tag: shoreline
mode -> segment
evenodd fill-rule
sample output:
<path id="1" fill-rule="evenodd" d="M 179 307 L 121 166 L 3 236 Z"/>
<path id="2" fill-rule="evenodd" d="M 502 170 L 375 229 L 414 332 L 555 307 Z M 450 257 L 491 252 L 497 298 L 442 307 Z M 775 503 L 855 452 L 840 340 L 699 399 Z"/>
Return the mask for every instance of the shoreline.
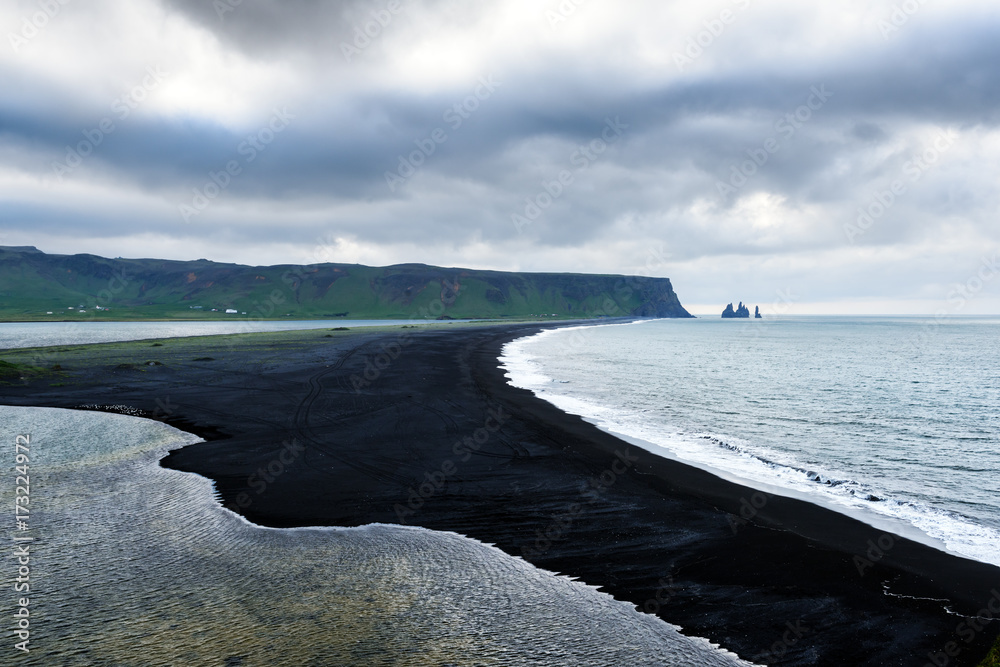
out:
<path id="1" fill-rule="evenodd" d="M 255 523 L 266 526 L 401 524 L 454 532 L 494 545 L 543 569 L 573 576 L 753 661 L 767 655 L 771 664 L 919 665 L 954 641 L 963 649 L 949 664 L 975 664 L 991 647 L 997 628 L 977 632 L 970 643 L 956 635 L 961 618 L 950 613 L 941 599 L 949 599 L 956 613 L 976 613 L 1000 586 L 1000 569 L 887 535 L 851 518 L 799 500 L 767 495 L 690 466 L 643 451 L 507 382 L 497 360 L 503 343 L 557 324 L 471 326 L 460 330 L 401 333 L 356 331 L 323 341 L 324 330 L 298 331 L 297 335 L 255 334 L 229 350 L 217 350 L 211 363 L 193 364 L 186 358 L 209 346 L 172 338 L 155 352 L 165 364 L 134 378 L 100 364 L 74 369 L 82 352 L 68 353 L 64 365 L 77 384 L 67 387 L 28 386 L 2 390 L 10 404 L 73 408 L 82 403 L 131 404 L 172 425 L 210 440 L 171 453 L 161 464 L 212 478 L 224 502 Z M 277 469 L 291 439 L 300 452 L 280 474 L 266 474 Z M 166 397 L 174 409 L 157 417 L 152 406 Z M 791 645 L 782 638 L 791 625 L 800 631 Z M 384 369 L 375 368 L 379 359 L 391 359 Z M 257 369 L 254 355 L 268 357 Z"/>
<path id="2" fill-rule="evenodd" d="M 171 450 L 194 444 L 198 438 L 148 419 L 59 409 L 3 407 L 0 416 L 5 430 L 30 433 L 52 475 L 39 470 L 44 494 L 38 500 L 72 497 L 72 501 L 54 503 L 31 529 L 39 531 L 30 555 L 44 557 L 45 565 L 30 573 L 42 581 L 41 610 L 59 608 L 58 615 L 44 615 L 30 629 L 41 630 L 22 664 L 153 665 L 231 663 L 317 665 L 423 664 L 484 665 L 664 664 L 665 656 L 682 656 L 700 667 L 748 667 L 732 656 L 582 584 L 544 572 L 497 549 L 456 534 L 387 525 L 277 529 L 257 525 L 221 506 L 210 479 L 161 467 L 159 460 Z M 109 605 L 96 604 L 90 593 L 93 581 L 114 581 L 115 597 Z M 76 432 L 104 433 L 111 442 L 79 441 Z M 125 456 L 107 455 L 125 449 Z"/>
<path id="3" fill-rule="evenodd" d="M 951 549 L 943 538 L 933 536 L 920 527 L 894 515 L 881 513 L 873 506 L 843 504 L 822 495 L 772 482 L 743 475 L 738 471 L 728 470 L 703 461 L 693 460 L 671 451 L 669 447 L 633 434 L 620 431 L 581 411 L 559 406 L 559 399 L 564 398 L 558 391 L 537 393 L 535 389 L 514 384 L 511 379 L 512 386 L 526 389 L 540 399 L 552 405 L 558 410 L 577 416 L 608 435 L 645 450 L 656 456 L 698 469 L 736 485 L 751 488 L 767 495 L 791 498 L 826 509 L 863 523 L 875 530 L 911 540 L 950 555 L 998 567 L 1000 562 L 992 562 Z M 516 367 L 520 362 L 516 356 L 512 359 L 510 347 L 516 343 L 529 340 L 535 335 L 515 339 L 503 346 L 500 360 L 506 372 L 516 372 L 505 359 L 511 359 Z M 598 323 L 565 329 L 587 329 L 607 325 Z M 521 369 L 525 374 L 532 375 L 535 371 Z M 618 326 L 633 324 L 626 321 Z M 522 353 L 515 349 L 514 356 Z"/>

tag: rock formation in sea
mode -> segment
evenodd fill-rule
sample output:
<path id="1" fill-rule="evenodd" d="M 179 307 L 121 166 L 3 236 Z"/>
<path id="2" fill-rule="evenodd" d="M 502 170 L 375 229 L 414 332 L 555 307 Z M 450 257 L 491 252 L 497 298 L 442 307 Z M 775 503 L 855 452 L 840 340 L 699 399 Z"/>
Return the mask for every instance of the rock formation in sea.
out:
<path id="1" fill-rule="evenodd" d="M 728 304 L 722 314 L 722 318 L 750 318 L 749 308 L 740 301 L 738 308 L 734 311 L 732 303 Z"/>
<path id="2" fill-rule="evenodd" d="M 760 313 L 759 306 L 755 306 L 755 313 L 754 318 L 757 319 L 762 319 L 762 315 Z"/>

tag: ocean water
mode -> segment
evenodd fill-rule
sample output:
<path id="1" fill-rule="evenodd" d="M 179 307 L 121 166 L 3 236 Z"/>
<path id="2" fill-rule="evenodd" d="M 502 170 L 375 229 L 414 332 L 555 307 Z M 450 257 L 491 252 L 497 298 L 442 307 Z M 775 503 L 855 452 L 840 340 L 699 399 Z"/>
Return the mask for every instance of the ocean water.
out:
<path id="1" fill-rule="evenodd" d="M 356 320 L 252 321 L 233 316 L 233 321 L 185 322 L 56 322 L 0 323 L 0 349 L 62 345 L 74 345 L 177 337 L 233 334 L 342 327 L 360 327 L 414 324 L 412 320 Z M 434 321 L 436 325 L 449 323 Z"/>
<path id="2" fill-rule="evenodd" d="M 663 320 L 551 330 L 507 344 L 501 361 L 512 384 L 530 390 L 562 409 L 582 416 L 604 429 L 631 439 L 657 454 L 696 465 L 724 477 L 765 491 L 803 498 L 962 556 L 1000 566 L 1000 318 L 964 318 L 937 322 L 919 318 L 786 317 L 761 320 Z"/>
<path id="3" fill-rule="evenodd" d="M 209 479 L 163 468 L 157 463 L 168 450 L 196 442 L 197 438 L 156 422 L 121 415 L 38 408 L 0 407 L 0 496 L 10 510 L 2 532 L 0 614 L 4 619 L 3 664 L 152 666 L 167 665 L 463 666 L 468 665 L 747 665 L 734 656 L 590 587 L 536 568 L 493 547 L 455 534 L 382 524 L 359 528 L 267 529 L 252 524 L 220 506 Z M 30 512 L 25 531 L 14 526 L 16 436 L 29 435 Z M 29 654 L 16 653 L 12 619 L 20 597 L 29 598 Z M 15 545 L 29 545 L 28 572 L 18 573 Z M 16 576 L 26 577 L 31 591 L 14 593 L 13 584 Z M 14 543 L 15 536 L 34 541 Z"/>

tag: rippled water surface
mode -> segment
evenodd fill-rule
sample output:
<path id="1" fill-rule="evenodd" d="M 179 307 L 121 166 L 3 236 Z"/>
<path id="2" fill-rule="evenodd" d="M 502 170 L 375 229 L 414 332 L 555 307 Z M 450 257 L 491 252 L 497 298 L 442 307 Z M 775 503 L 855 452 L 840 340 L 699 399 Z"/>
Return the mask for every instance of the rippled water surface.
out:
<path id="1" fill-rule="evenodd" d="M 527 388 L 565 410 L 590 418 L 605 429 L 642 440 L 652 451 L 702 466 L 752 486 L 765 484 L 863 518 L 885 517 L 920 530 L 937 546 L 981 561 L 1000 564 L 1000 319 L 972 318 L 937 322 L 914 318 L 824 318 L 662 320 L 550 331 L 508 344 L 503 361 L 513 384 Z"/>
<path id="2" fill-rule="evenodd" d="M 31 435 L 31 530 L 23 534 L 5 528 L 5 535 L 35 536 L 31 545 L 31 652 L 18 665 L 469 665 L 745 665 L 702 640 L 682 636 L 672 627 L 588 587 L 537 569 L 494 548 L 454 534 L 383 525 L 352 529 L 264 529 L 248 523 L 217 504 L 208 479 L 159 467 L 163 453 L 196 439 L 156 422 L 120 415 L 35 408 L 0 408 L 3 467 L 0 495 L 12 507 L 14 495 L 14 440 L 18 434 Z M 0 613 L 7 619 L 17 601 L 8 584 L 0 596 Z M 0 577 L 9 584 L 17 572 L 6 557 Z M 7 661 L 13 648 L 2 646 Z"/>

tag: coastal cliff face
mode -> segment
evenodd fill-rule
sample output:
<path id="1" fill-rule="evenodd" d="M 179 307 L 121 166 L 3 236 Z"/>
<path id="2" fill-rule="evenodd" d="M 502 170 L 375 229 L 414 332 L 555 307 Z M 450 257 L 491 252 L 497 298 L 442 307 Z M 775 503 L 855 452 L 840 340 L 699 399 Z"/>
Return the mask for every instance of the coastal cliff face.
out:
<path id="1" fill-rule="evenodd" d="M 31 247 L 0 247 L 0 318 L 11 320 L 85 319 L 80 308 L 92 319 L 223 319 L 227 317 L 300 318 L 442 318 L 552 317 L 565 318 L 602 317 L 691 317 L 678 300 L 669 279 L 614 275 L 499 272 L 409 264 L 381 268 L 333 263 L 255 267 L 202 260 L 110 259 L 92 255 L 49 255 Z"/>

